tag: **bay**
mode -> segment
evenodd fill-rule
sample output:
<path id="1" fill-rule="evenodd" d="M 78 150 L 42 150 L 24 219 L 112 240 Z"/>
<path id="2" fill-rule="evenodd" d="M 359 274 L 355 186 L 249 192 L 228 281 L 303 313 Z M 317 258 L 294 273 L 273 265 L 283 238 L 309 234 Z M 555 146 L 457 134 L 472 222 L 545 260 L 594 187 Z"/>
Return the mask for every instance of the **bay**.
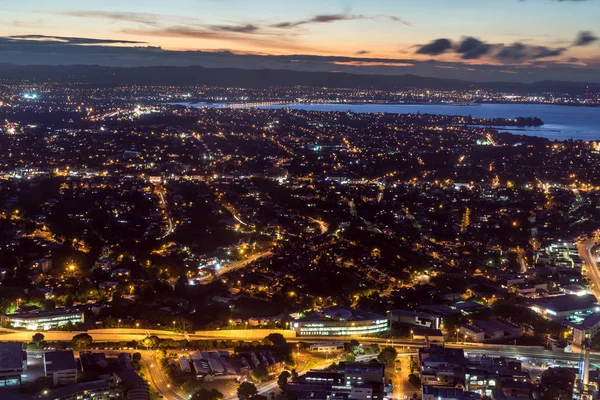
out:
<path id="1" fill-rule="evenodd" d="M 600 140 L 600 107 L 581 107 L 540 104 L 487 104 L 458 106 L 454 105 L 426 104 L 363 104 L 315 103 L 311 104 L 292 103 L 284 104 L 259 106 L 255 108 L 268 109 L 288 108 L 309 111 L 325 111 L 365 113 L 386 113 L 409 114 L 422 113 L 442 115 L 452 115 L 471 116 L 479 118 L 504 118 L 527 117 L 539 117 L 544 123 L 542 127 L 521 128 L 507 127 L 498 129 L 516 134 L 543 137 L 553 140 L 566 140 L 570 139 L 587 141 L 594 140 Z M 206 107 L 227 107 L 231 105 L 205 103 L 195 104 L 185 103 L 189 106 Z"/>

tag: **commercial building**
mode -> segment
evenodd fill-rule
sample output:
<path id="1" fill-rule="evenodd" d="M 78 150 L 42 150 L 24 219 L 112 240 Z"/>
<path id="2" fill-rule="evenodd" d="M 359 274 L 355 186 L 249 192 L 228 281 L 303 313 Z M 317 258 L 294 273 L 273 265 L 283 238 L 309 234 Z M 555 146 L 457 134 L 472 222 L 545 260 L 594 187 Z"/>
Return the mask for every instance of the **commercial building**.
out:
<path id="1" fill-rule="evenodd" d="M 442 322 L 442 318 L 438 315 L 427 313 L 405 310 L 390 310 L 390 318 L 392 322 L 402 323 L 418 327 L 433 329 L 440 329 Z"/>
<path id="2" fill-rule="evenodd" d="M 74 310 L 60 309 L 56 309 L 56 310 L 14 314 L 10 314 L 2 316 L 3 325 L 9 325 L 15 328 L 23 327 L 28 330 L 36 331 L 41 330 L 48 330 L 69 324 L 84 323 L 84 316 L 83 312 Z"/>
<path id="3" fill-rule="evenodd" d="M 529 300 L 530 308 L 540 314 L 549 319 L 558 320 L 570 319 L 574 317 L 579 317 L 583 318 L 597 312 L 600 312 L 600 307 L 595 296 L 590 294 L 582 296 L 572 295 L 562 295 Z"/>
<path id="4" fill-rule="evenodd" d="M 331 307 L 319 310 L 305 317 L 295 320 L 292 325 L 292 329 L 295 330 L 298 336 L 344 336 L 367 335 L 383 332 L 389 330 L 389 322 L 387 317 L 343 307 Z"/>
<path id="5" fill-rule="evenodd" d="M 17 386 L 21 384 L 21 376 L 23 371 L 27 369 L 27 356 L 26 356 L 24 344 L 20 342 L 8 342 L 6 343 L 0 343 L 0 387 L 9 386 Z"/>
<path id="6" fill-rule="evenodd" d="M 94 381 L 65 386 L 50 391 L 46 396 L 47 398 L 55 400 L 109 400 L 116 394 L 111 390 L 108 382 L 104 380 L 97 380 L 99 381 Z"/>
<path id="7" fill-rule="evenodd" d="M 384 382 L 385 365 L 377 363 L 340 363 L 335 371 L 313 370 L 309 371 L 302 377 L 288 384 L 286 388 L 288 399 L 335 400 L 383 400 L 389 391 Z"/>
<path id="8" fill-rule="evenodd" d="M 523 328 L 501 319 L 493 319 L 488 321 L 478 320 L 474 320 L 468 324 L 461 325 L 460 330 L 461 335 L 470 341 L 475 342 L 482 342 L 492 340 L 511 338 L 515 338 L 523 336 Z"/>
<path id="9" fill-rule="evenodd" d="M 44 352 L 44 372 L 46 377 L 52 378 L 53 385 L 69 385 L 77 383 L 77 367 L 73 351 L 56 351 L 52 352 Z"/>
<path id="10" fill-rule="evenodd" d="M 433 386 L 428 385 L 424 385 L 422 388 L 422 400 L 478 400 L 482 397 L 477 393 L 462 391 L 464 390 L 453 388 L 444 388 Z"/>

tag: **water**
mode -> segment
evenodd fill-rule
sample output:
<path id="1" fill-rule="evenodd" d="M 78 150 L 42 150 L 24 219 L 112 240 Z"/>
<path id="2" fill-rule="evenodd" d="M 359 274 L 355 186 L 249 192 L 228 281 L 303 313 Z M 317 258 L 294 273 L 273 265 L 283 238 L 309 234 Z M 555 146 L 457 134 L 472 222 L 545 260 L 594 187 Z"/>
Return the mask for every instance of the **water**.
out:
<path id="1" fill-rule="evenodd" d="M 404 104 L 290 104 L 284 105 L 261 106 L 257 108 L 274 109 L 288 107 L 294 109 L 310 111 L 336 111 L 341 112 L 350 111 L 360 113 L 377 113 L 381 112 L 405 114 L 418 112 L 423 113 L 443 115 L 461 115 L 482 118 L 514 118 L 519 116 L 524 117 L 540 117 L 545 124 L 541 127 L 523 128 L 509 127 L 501 130 L 517 134 L 543 137 L 553 140 L 565 140 L 573 138 L 575 140 L 600 140 L 600 107 L 578 107 L 532 104 L 485 104 L 473 106 L 431 105 Z M 223 107 L 223 104 L 201 104 L 200 106 L 206 106 Z"/>

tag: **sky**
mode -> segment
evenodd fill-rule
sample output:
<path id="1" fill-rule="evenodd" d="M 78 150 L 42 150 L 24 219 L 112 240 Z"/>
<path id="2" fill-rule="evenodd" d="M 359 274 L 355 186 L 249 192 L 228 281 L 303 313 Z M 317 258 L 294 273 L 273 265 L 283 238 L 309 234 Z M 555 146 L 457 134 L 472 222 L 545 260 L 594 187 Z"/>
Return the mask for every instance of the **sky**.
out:
<path id="1" fill-rule="evenodd" d="M 310 71 L 341 71 L 357 73 L 406 74 L 473 80 L 529 81 L 551 79 L 600 82 L 600 0 L 251 0 L 106 0 L 102 1 L 70 0 L 0 1 L 0 63 L 25 64 L 95 64 L 127 67 L 132 66 L 161 65 L 287 69 Z"/>

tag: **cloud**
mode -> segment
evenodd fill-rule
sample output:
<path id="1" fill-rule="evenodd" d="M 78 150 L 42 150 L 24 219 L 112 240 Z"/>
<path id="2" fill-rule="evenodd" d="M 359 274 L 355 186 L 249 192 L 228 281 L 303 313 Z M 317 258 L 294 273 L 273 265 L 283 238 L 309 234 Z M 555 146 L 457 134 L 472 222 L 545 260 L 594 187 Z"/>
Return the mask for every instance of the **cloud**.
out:
<path id="1" fill-rule="evenodd" d="M 60 43 L 77 45 L 100 44 L 146 44 L 146 42 L 115 39 L 105 39 L 91 38 L 73 37 L 38 35 L 15 35 L 4 38 L 4 39 L 20 42 L 18 41 L 37 42 L 53 42 Z"/>
<path id="2" fill-rule="evenodd" d="M 417 54 L 438 55 L 451 51 L 460 55 L 462 59 L 478 59 L 489 54 L 494 59 L 498 61 L 517 63 L 533 61 L 546 58 L 557 57 L 563 54 L 571 47 L 588 45 L 598 39 L 591 31 L 582 31 L 578 35 L 574 42 L 571 46 L 561 47 L 553 47 L 529 45 L 522 42 L 518 42 L 508 45 L 502 43 L 498 44 L 489 44 L 480 39 L 473 37 L 469 37 L 463 38 L 461 42 L 457 44 L 453 44 L 449 39 L 444 38 L 435 40 L 425 45 L 420 46 L 416 51 Z"/>
<path id="3" fill-rule="evenodd" d="M 565 52 L 566 48 L 550 48 L 543 46 L 531 46 L 519 42 L 503 47 L 499 52 L 494 55 L 495 59 L 503 61 L 516 61 L 518 62 L 553 57 L 558 56 Z"/>
<path id="4" fill-rule="evenodd" d="M 366 17 L 362 15 L 336 14 L 324 14 L 322 15 L 317 15 L 311 18 L 295 21 L 288 21 L 274 24 L 270 25 L 275 28 L 292 28 L 304 25 L 311 24 L 316 24 L 329 23 L 341 21 L 347 21 L 365 19 Z"/>
<path id="5" fill-rule="evenodd" d="M 370 51 L 366 50 L 360 50 L 355 53 L 357 55 L 365 55 L 370 53 Z"/>
<path id="6" fill-rule="evenodd" d="M 452 44 L 450 40 L 444 38 L 442 39 L 438 39 L 420 47 L 416 52 L 417 54 L 438 55 L 444 53 L 452 48 Z"/>
<path id="7" fill-rule="evenodd" d="M 247 24 L 243 25 L 210 25 L 209 27 L 214 30 L 218 31 L 238 33 L 255 33 L 261 30 L 259 26 L 252 24 Z"/>
<path id="8" fill-rule="evenodd" d="M 585 46 L 590 44 L 593 42 L 598 40 L 598 36 L 597 38 L 592 32 L 588 31 L 580 31 L 573 45 L 576 46 Z"/>
<path id="9" fill-rule="evenodd" d="M 489 53 L 492 49 L 492 45 L 485 43 L 482 41 L 473 37 L 465 37 L 455 50 L 455 52 L 461 54 L 462 59 L 476 59 L 481 57 Z"/>
<path id="10" fill-rule="evenodd" d="M 119 12 L 97 11 L 72 11 L 70 12 L 66 12 L 60 13 L 60 15 L 72 17 L 85 18 L 91 18 L 104 19 L 119 22 L 131 22 L 152 25 L 157 25 L 159 18 L 157 14 L 130 12 Z"/>
<path id="11" fill-rule="evenodd" d="M 18 39 L 7 37 L 0 37 L 0 59 L 19 65 L 71 65 L 80 64 L 121 67 L 201 66 L 208 68 L 237 68 L 255 70 L 265 69 L 274 70 L 289 70 L 309 72 L 324 72 L 339 71 L 348 73 L 389 75 L 381 80 L 388 82 L 398 75 L 409 74 L 431 77 L 461 79 L 469 81 L 499 81 L 568 80 L 594 82 L 600 81 L 600 60 L 581 62 L 576 65 L 568 65 L 563 62 L 541 59 L 536 60 L 530 64 L 511 64 L 499 65 L 485 61 L 475 64 L 437 60 L 417 60 L 410 58 L 381 58 L 329 56 L 320 56 L 303 53 L 283 56 L 251 53 L 241 54 L 230 51 L 176 51 L 147 46 L 127 46 L 107 44 L 104 39 L 84 38 L 72 38 L 68 41 L 29 39 Z M 241 35 L 248 40 L 255 39 L 257 35 Z M 235 35 L 228 32 L 221 32 L 222 35 Z M 26 35 L 35 38 L 44 35 Z"/>
<path id="12" fill-rule="evenodd" d="M 267 48 L 274 49 L 298 52 L 304 52 L 315 51 L 314 46 L 304 46 L 295 43 L 285 36 L 268 36 L 254 35 L 259 32 L 253 28 L 245 29 L 243 26 L 242 29 L 227 29 L 211 27 L 168 26 L 146 29 L 122 29 L 121 32 L 128 35 L 193 39 L 198 39 L 224 41 L 236 43 L 250 44 Z"/>

